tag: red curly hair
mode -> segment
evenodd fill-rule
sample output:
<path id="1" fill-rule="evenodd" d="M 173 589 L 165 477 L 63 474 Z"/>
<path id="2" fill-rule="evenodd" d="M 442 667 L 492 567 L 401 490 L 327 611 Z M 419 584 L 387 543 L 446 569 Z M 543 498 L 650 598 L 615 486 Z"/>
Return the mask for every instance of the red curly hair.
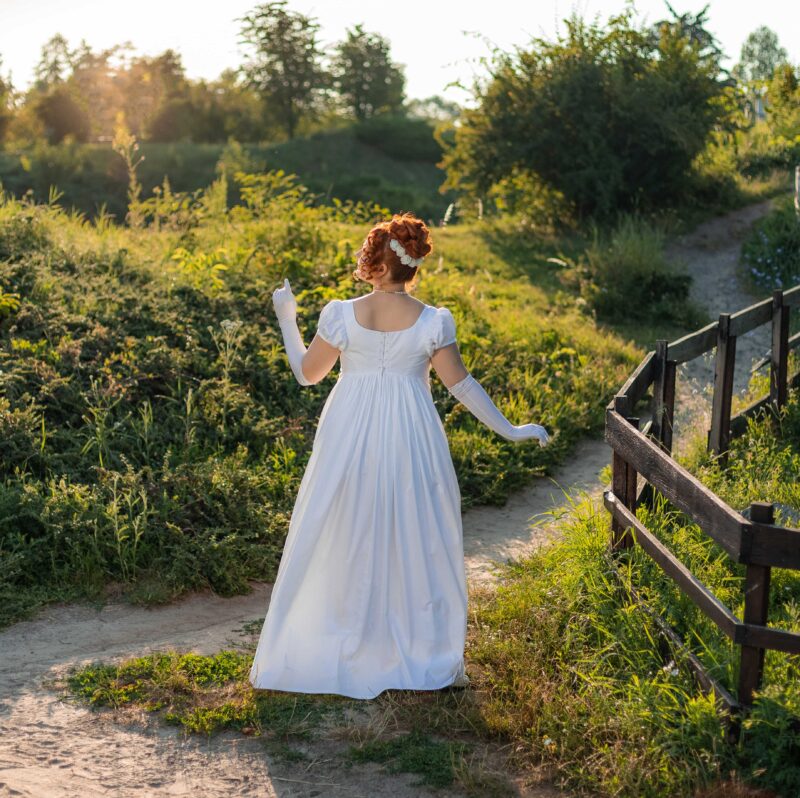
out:
<path id="1" fill-rule="evenodd" d="M 421 219 L 409 212 L 394 214 L 390 220 L 378 223 L 369 232 L 359 252 L 358 268 L 352 272 L 354 278 L 358 280 L 371 277 L 374 270 L 382 264 L 388 265 L 388 277 L 393 282 L 409 283 L 416 277 L 419 269 L 403 264 L 389 244 L 392 239 L 396 239 L 413 259 L 427 256 L 433 248 L 429 229 Z"/>

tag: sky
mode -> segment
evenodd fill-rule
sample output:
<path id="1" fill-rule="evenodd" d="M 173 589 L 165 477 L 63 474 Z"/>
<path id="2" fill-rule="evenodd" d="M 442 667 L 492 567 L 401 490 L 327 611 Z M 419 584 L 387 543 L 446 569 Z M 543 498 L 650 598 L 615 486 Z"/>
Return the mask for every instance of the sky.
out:
<path id="1" fill-rule="evenodd" d="M 347 29 L 361 22 L 367 31 L 379 33 L 390 40 L 393 60 L 404 65 L 408 99 L 438 94 L 456 102 L 468 104 L 473 77 L 486 74 L 479 60 L 489 55 L 489 43 L 507 50 L 526 45 L 534 35 L 549 38 L 564 30 L 563 20 L 574 11 L 587 18 L 596 18 L 602 23 L 625 8 L 625 0 L 481 0 L 402 0 L 390 4 L 366 0 L 289 0 L 288 8 L 316 18 L 320 24 L 319 38 L 324 47 L 343 39 Z M 84 38 L 94 52 L 129 40 L 138 54 L 154 56 L 171 47 L 181 54 L 188 78 L 216 78 L 224 68 L 239 66 L 247 51 L 239 42 L 240 18 L 259 4 L 251 0 L 137 0 L 133 3 L 97 0 L 0 0 L 0 74 L 11 77 L 17 89 L 28 88 L 43 44 L 55 33 L 61 33 L 74 49 Z M 722 66 L 732 67 L 748 34 L 762 24 L 775 30 L 792 63 L 800 63 L 800 2 L 789 0 L 711 0 L 707 27 L 715 34 L 726 56 Z M 670 16 L 664 0 L 637 0 L 633 4 L 640 20 L 649 23 Z M 672 1 L 671 6 L 679 13 L 700 11 L 707 3 Z"/>

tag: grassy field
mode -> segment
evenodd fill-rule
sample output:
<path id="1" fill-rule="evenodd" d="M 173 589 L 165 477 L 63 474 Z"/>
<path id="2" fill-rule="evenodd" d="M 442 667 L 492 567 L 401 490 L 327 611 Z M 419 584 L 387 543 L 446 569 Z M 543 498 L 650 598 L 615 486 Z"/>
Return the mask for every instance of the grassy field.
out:
<path id="1" fill-rule="evenodd" d="M 9 624 L 55 598 L 102 597 L 108 585 L 122 585 L 132 602 L 157 603 L 206 585 L 225 596 L 245 592 L 248 579 L 272 580 L 279 561 L 294 496 L 309 455 L 317 418 L 336 371 L 316 387 L 301 388 L 290 374 L 271 303 L 271 293 L 288 275 L 299 303 L 299 326 L 310 343 L 320 308 L 327 300 L 364 291 L 352 282 L 353 255 L 375 211 L 363 206 L 310 206 L 294 180 L 272 173 L 241 178 L 245 204 L 227 209 L 225 180 L 216 181 L 195 204 L 169 201 L 146 208 L 147 227 L 121 227 L 101 216 L 92 222 L 54 206 L 31 205 L 5 197 L 0 205 L 0 387 L 0 469 L 1 624 Z M 602 430 L 604 404 L 643 351 L 597 323 L 583 299 L 547 260 L 581 242 L 518 236 L 516 250 L 508 246 L 508 229 L 493 221 L 435 229 L 435 249 L 421 275 L 418 297 L 454 311 L 464 361 L 515 424 L 536 420 L 553 432 L 550 447 L 519 447 L 489 432 L 433 378 L 433 396 L 447 428 L 465 505 L 503 502 L 510 493 L 565 460 L 577 438 Z"/>
<path id="2" fill-rule="evenodd" d="M 238 173 L 236 189 L 243 202 L 231 208 L 225 177 L 192 196 L 176 195 L 132 207 L 140 226 L 124 227 L 102 213 L 91 220 L 59 208 L 0 197 L 0 468 L 0 626 L 20 620 L 51 600 L 103 597 L 112 586 L 134 602 L 155 605 L 202 586 L 227 596 L 247 591 L 247 580 L 273 580 L 320 409 L 336 372 L 318 386 L 301 388 L 288 370 L 270 294 L 288 275 L 299 302 L 298 322 L 308 344 L 324 302 L 364 291 L 352 282 L 353 253 L 381 209 L 361 204 L 319 204 L 286 175 Z M 713 702 L 695 688 L 683 662 L 661 647 L 648 615 L 629 605 L 607 558 L 608 518 L 603 508 L 584 502 L 553 546 L 508 567 L 500 589 L 474 597 L 467 653 L 472 689 L 417 696 L 383 695 L 375 702 L 406 729 L 394 742 L 363 738 L 350 755 L 417 770 L 434 786 L 457 782 L 477 795 L 506 795 L 508 788 L 464 767 L 463 730 L 477 739 L 513 743 L 515 767 L 554 766 L 565 786 L 612 796 L 691 795 L 734 771 L 749 782 L 793 794 L 800 786 L 796 762 L 800 740 L 789 719 L 798 710 L 798 674 L 789 657 L 768 655 L 765 686 L 739 748 L 726 748 Z M 657 256 L 663 233 L 652 220 L 625 220 L 600 235 L 542 233 L 509 216 L 437 228 L 417 294 L 423 301 L 453 309 L 464 361 L 514 423 L 537 421 L 553 432 L 550 447 L 520 447 L 493 436 L 433 378 L 433 396 L 446 427 L 465 506 L 499 502 L 568 457 L 577 438 L 602 431 L 604 406 L 651 345 L 654 332 L 635 312 L 618 326 L 603 296 L 614 289 L 629 308 L 631 285 L 620 281 L 620 263 L 643 278 L 666 279 L 672 298 L 654 294 L 641 309 L 658 306 L 666 319 L 657 335 L 671 340 L 703 318 L 685 299 L 686 279 Z M 197 733 L 229 727 L 272 737 L 286 756 L 299 756 L 290 743 L 347 703 L 330 697 L 287 698 L 253 692 L 244 677 L 253 649 L 207 657 L 176 655 L 136 658 L 120 666 L 94 665 L 74 676 L 72 689 L 94 704 L 142 706 Z M 748 463 L 720 473 L 696 451 L 687 464 L 735 506 L 763 497 L 796 505 L 800 412 L 795 395 L 778 437 L 754 425 L 731 461 Z M 726 644 L 636 550 L 629 555 L 627 577 L 644 591 L 650 606 L 673 622 L 723 684 L 735 685 L 736 657 Z M 640 516 L 735 613 L 741 610 L 741 574 L 691 525 L 662 505 Z M 777 573 L 773 622 L 797 630 L 800 581 Z M 762 483 L 747 479 L 750 473 L 768 474 Z"/>
<path id="3" fill-rule="evenodd" d="M 438 224 L 455 194 L 438 191 L 445 175 L 437 166 L 442 150 L 433 137 L 431 125 L 423 121 L 374 119 L 360 125 L 345 126 L 282 143 L 212 144 L 142 142 L 137 155 L 144 156 L 137 171 L 146 198 L 167 178 L 174 191 L 190 192 L 204 189 L 217 178 L 220 161 L 231 170 L 257 171 L 281 169 L 295 174 L 325 204 L 335 197 L 345 201 L 377 202 L 395 212 L 410 210 Z M 66 208 L 72 206 L 94 218 L 104 203 L 106 211 L 123 220 L 127 207 L 128 178 L 123 160 L 108 144 L 69 144 L 51 145 L 39 141 L 26 151 L 0 150 L 0 181 L 7 192 L 19 198 L 30 189 L 36 202 L 47 202 L 51 185 L 63 193 L 59 203 Z M 232 189 L 228 200 L 239 199 Z"/>
<path id="4" fill-rule="evenodd" d="M 254 623 L 251 644 L 206 658 L 172 652 L 131 659 L 117 667 L 96 663 L 73 673 L 67 685 L 72 693 L 95 707 L 142 708 L 193 733 L 212 734 L 225 728 L 262 736 L 272 753 L 302 759 L 297 743 L 314 739 L 324 725 L 338 725 L 354 742 L 344 755 L 353 760 L 387 762 L 394 768 L 417 773 L 431 786 L 459 785 L 469 796 L 513 795 L 509 784 L 469 765 L 474 742 L 491 741 L 508 745 L 510 771 L 523 773 L 544 767 L 557 775 L 558 783 L 577 795 L 634 796 L 760 795 L 743 785 L 772 790 L 764 795 L 795 796 L 800 789 L 800 671 L 792 656 L 768 651 L 763 683 L 737 745 L 728 746 L 712 695 L 699 690 L 683 657 L 662 641 L 651 617 L 629 599 L 628 587 L 635 586 L 647 608 L 670 622 L 719 682 L 735 692 L 739 651 L 672 584 L 637 546 L 622 556 L 622 578 L 609 554 L 610 518 L 598 500 L 577 499 L 573 517 L 561 523 L 561 539 L 504 568 L 500 587 L 473 595 L 466 656 L 472 681 L 469 690 L 426 693 L 387 691 L 372 702 L 376 711 L 367 730 L 344 711 L 360 704 L 339 696 L 308 696 L 253 690 L 246 679 L 259 629 Z M 751 421 L 747 434 L 733 442 L 729 469 L 705 456 L 703 435 L 682 462 L 733 506 L 741 509 L 754 500 L 778 500 L 800 512 L 800 393 L 792 393 L 777 430 L 764 418 Z M 652 511 L 641 507 L 637 514 L 737 616 L 742 612 L 744 567 L 734 563 L 694 524 L 659 500 Z M 800 575 L 774 568 L 770 624 L 800 632 Z M 760 395 L 765 385 L 756 379 L 751 388 Z M 389 737 L 373 730 L 387 726 L 394 731 Z"/>

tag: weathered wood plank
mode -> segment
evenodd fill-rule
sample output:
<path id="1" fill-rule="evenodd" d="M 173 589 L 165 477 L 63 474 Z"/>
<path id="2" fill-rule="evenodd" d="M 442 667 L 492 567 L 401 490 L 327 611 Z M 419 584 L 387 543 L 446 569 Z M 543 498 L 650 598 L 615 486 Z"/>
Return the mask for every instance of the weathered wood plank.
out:
<path id="1" fill-rule="evenodd" d="M 617 394 L 627 396 L 629 404 L 628 413 L 632 412 L 636 404 L 645 394 L 652 383 L 654 371 L 654 362 L 655 350 L 650 350 L 629 377 Z"/>
<path id="2" fill-rule="evenodd" d="M 735 560 L 739 563 L 742 534 L 746 519 L 727 505 L 697 479 L 659 447 L 636 430 L 614 411 L 607 411 L 606 418 L 605 439 L 615 451 L 623 453 L 624 458 L 648 481 L 652 483 L 675 506 L 691 518 Z"/>
<path id="3" fill-rule="evenodd" d="M 744 562 L 760 565 L 800 570 L 800 529 L 789 528 L 753 521 L 744 529 L 743 541 L 745 552 Z"/>
<path id="4" fill-rule="evenodd" d="M 781 651 L 792 654 L 800 654 L 800 634 L 786 630 L 745 623 L 741 624 L 734 642 L 743 645 L 747 645 L 751 647 Z"/>
<path id="5" fill-rule="evenodd" d="M 730 424 L 736 348 L 736 337 L 730 333 L 730 313 L 721 313 L 719 319 L 715 366 L 711 424 L 708 439 L 708 451 L 718 456 L 723 463 L 727 459 L 730 437 Z"/>
<path id="6" fill-rule="evenodd" d="M 670 352 L 666 365 L 665 371 L 664 394 L 664 409 L 665 413 L 662 431 L 662 442 L 664 450 L 670 454 L 672 450 L 674 414 L 675 404 L 676 376 L 676 362 L 671 356 Z"/>
<path id="7" fill-rule="evenodd" d="M 784 304 L 790 307 L 792 307 L 800 305 L 800 284 L 783 292 Z"/>
<path id="8" fill-rule="evenodd" d="M 772 316 L 772 343 L 770 367 L 770 403 L 777 412 L 786 403 L 788 384 L 788 337 L 790 317 L 790 308 L 783 304 L 783 292 L 776 289 L 773 293 Z"/>
<path id="9" fill-rule="evenodd" d="M 771 297 L 753 304 L 730 315 L 730 323 L 729 334 L 735 336 L 741 335 L 766 323 L 770 322 L 772 315 L 772 299 Z"/>
<path id="10" fill-rule="evenodd" d="M 653 394 L 651 406 L 652 423 L 650 432 L 657 443 L 661 444 L 664 410 L 664 388 L 668 343 L 667 339 L 657 339 L 656 344 L 654 362 Z"/>
<path id="11" fill-rule="evenodd" d="M 788 338 L 787 345 L 787 351 L 790 351 L 799 346 L 800 346 L 800 331 L 794 335 Z M 769 364 L 771 360 L 771 354 L 764 357 L 751 367 L 751 373 L 753 373 L 764 366 Z M 785 294 L 784 297 L 784 307 L 786 307 L 785 302 Z"/>
<path id="12" fill-rule="evenodd" d="M 771 570 L 769 566 L 754 564 L 750 561 L 746 566 L 745 585 L 745 597 L 743 619 L 744 623 L 766 626 L 768 622 L 769 591 Z M 744 706 L 752 705 L 754 691 L 759 687 L 763 674 L 764 648 L 746 644 L 741 646 L 738 692 L 739 702 Z M 774 505 L 764 502 L 753 502 L 750 506 L 750 518 L 758 523 L 772 524 L 774 520 Z"/>
<path id="13" fill-rule="evenodd" d="M 670 358 L 679 363 L 691 360 L 711 350 L 716 346 L 718 321 L 709 324 L 709 325 L 669 343 Z"/>
<path id="14" fill-rule="evenodd" d="M 611 491 L 604 491 L 604 504 L 621 525 L 634 528 L 636 535 L 636 540 L 659 566 L 695 604 L 711 620 L 729 637 L 733 639 L 737 626 L 740 622 L 727 607 L 676 558 L 642 523 L 631 511 L 619 502 Z"/>

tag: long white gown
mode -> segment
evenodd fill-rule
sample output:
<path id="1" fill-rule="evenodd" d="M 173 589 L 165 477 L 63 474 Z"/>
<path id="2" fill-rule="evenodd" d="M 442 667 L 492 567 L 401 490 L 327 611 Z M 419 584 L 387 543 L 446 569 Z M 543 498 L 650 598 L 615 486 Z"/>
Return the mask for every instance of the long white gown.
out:
<path id="1" fill-rule="evenodd" d="M 446 435 L 430 393 L 430 357 L 436 349 L 456 341 L 455 321 L 448 308 L 426 305 L 413 326 L 389 333 L 363 327 L 355 318 L 353 300 L 331 300 L 320 312 L 317 334 L 340 350 L 340 374 L 321 411 L 310 457 L 298 491 L 279 568 L 249 677 L 254 688 L 307 693 L 329 693 L 364 699 L 374 698 L 386 689 L 436 690 L 452 684 L 463 672 L 467 614 L 467 591 L 463 549 L 460 491 Z"/>

